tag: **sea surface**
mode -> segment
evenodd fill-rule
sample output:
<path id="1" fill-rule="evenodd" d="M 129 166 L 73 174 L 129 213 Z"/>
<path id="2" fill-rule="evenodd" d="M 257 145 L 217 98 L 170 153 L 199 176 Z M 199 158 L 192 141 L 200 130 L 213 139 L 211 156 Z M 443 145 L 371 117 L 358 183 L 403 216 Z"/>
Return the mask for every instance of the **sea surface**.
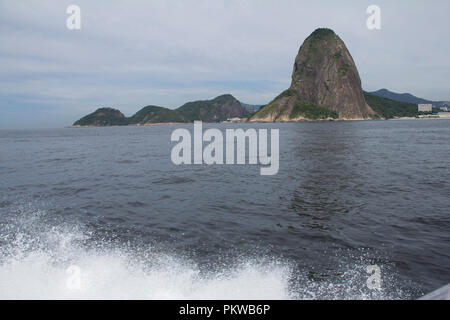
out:
<path id="1" fill-rule="evenodd" d="M 331 122 L 258 124 L 204 124 L 204 128 L 264 128 L 280 130 L 280 170 L 276 176 L 261 176 L 259 165 L 174 165 L 169 155 L 175 143 L 170 141 L 172 131 L 178 128 L 194 129 L 191 124 L 136 127 L 72 128 L 24 130 L 0 130 L 0 298 L 13 299 L 18 298 L 211 299 L 415 299 L 450 282 L 450 120 Z M 366 269 L 370 266 L 379 266 L 380 288 L 369 285 L 373 279 Z"/>

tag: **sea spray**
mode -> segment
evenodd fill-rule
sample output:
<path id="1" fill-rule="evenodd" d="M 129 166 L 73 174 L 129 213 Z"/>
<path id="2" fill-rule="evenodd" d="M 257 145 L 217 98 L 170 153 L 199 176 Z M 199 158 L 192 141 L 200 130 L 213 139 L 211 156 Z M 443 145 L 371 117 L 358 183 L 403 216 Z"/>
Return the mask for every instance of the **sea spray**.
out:
<path id="1" fill-rule="evenodd" d="M 92 234 L 81 227 L 64 224 L 60 226 L 43 225 L 39 222 L 40 212 L 27 216 L 21 215 L 1 230 L 2 246 L 0 264 L 0 299 L 289 299 L 288 282 L 290 269 L 278 263 L 268 264 L 250 260 L 211 274 L 205 273 L 195 264 L 172 255 L 156 253 L 150 248 L 131 249 L 126 246 L 118 246 L 92 239 Z M 74 269 L 79 273 L 79 286 L 73 286 Z"/>
<path id="2" fill-rule="evenodd" d="M 156 247 L 116 242 L 95 235 L 95 231 L 85 226 L 60 221 L 42 211 L 22 210 L 20 214 L 12 215 L 7 222 L 2 224 L 0 230 L 0 299 L 264 299 L 390 299 L 409 298 L 410 294 L 400 289 L 393 269 L 383 266 L 384 285 L 382 290 L 371 290 L 364 286 L 367 278 L 366 267 L 371 261 L 370 255 L 360 250 L 350 253 L 343 251 L 333 253 L 340 262 L 330 274 L 298 266 L 290 260 L 242 253 L 233 258 L 234 262 L 226 258 L 218 265 L 204 268 L 182 255 Z"/>

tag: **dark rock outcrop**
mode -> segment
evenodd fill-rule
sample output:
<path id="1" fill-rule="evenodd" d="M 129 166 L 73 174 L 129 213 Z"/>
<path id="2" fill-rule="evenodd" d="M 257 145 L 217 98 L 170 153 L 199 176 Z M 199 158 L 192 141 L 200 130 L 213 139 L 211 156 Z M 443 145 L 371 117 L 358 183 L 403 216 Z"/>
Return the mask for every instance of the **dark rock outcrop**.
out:
<path id="1" fill-rule="evenodd" d="M 307 118 L 318 119 L 322 118 L 357 119 L 368 119 L 375 113 L 366 102 L 362 91 L 361 82 L 356 66 L 350 54 L 343 41 L 331 29 L 316 29 L 303 43 L 295 60 L 290 88 L 276 98 L 252 117 L 249 121 L 295 121 Z"/>

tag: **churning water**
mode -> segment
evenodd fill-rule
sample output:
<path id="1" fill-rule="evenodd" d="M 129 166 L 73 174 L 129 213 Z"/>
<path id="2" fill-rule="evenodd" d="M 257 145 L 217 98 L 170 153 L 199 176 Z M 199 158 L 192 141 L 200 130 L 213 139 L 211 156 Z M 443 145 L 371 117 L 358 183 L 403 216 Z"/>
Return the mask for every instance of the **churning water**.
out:
<path id="1" fill-rule="evenodd" d="M 0 298 L 39 298 L 248 299 L 411 299 L 450 282 L 450 143 L 450 121 L 440 120 L 279 124 L 204 124 L 204 128 L 280 128 L 280 170 L 276 176 L 260 176 L 258 165 L 206 165 L 176 166 L 170 161 L 171 131 L 181 127 L 192 130 L 192 125 L 8 131 L 0 130 Z M 368 274 L 365 268 L 375 264 L 381 268 L 381 289 L 370 289 L 367 285 Z M 71 265 L 80 270 L 80 286 L 75 288 L 68 286 Z"/>

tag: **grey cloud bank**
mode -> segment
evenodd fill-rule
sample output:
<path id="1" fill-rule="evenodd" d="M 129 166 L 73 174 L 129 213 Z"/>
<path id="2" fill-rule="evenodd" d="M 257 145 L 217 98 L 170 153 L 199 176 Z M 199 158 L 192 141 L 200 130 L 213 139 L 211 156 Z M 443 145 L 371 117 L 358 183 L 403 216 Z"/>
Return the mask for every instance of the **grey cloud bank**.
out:
<path id="1" fill-rule="evenodd" d="M 265 104 L 289 85 L 293 61 L 303 40 L 317 27 L 329 27 L 336 31 L 346 43 L 359 70 L 364 88 L 370 90 L 385 88 L 399 92 L 410 92 L 418 96 L 434 100 L 450 100 L 450 22 L 447 16 L 450 9 L 450 1 L 378 1 L 372 3 L 361 1 L 248 1 L 76 1 L 26 1 L 0 0 L 0 118 L 0 128 L 43 127 L 63 127 L 100 106 L 118 107 L 129 116 L 145 105 L 152 104 L 174 108 L 187 101 L 211 98 L 229 92 L 244 103 Z M 374 3 L 382 8 L 382 30 L 370 31 L 366 26 L 366 7 Z M 66 7 L 76 3 L 81 9 L 81 30 L 67 30 L 66 25 Z"/>

